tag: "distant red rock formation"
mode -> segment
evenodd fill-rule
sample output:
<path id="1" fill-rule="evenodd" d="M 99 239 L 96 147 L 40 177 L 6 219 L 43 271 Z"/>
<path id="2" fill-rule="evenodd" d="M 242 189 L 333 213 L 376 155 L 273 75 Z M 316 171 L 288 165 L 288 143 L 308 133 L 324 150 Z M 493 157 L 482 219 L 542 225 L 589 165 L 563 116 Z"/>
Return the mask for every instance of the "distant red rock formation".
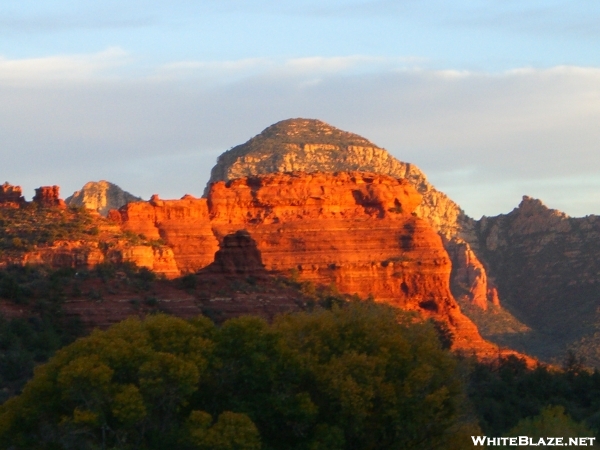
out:
<path id="1" fill-rule="evenodd" d="M 14 186 L 6 182 L 2 185 L 0 185 L 0 206 L 7 206 L 18 207 L 25 204 L 25 200 L 22 194 L 22 190 L 20 186 Z"/>
<path id="2" fill-rule="evenodd" d="M 53 185 L 55 186 L 43 186 L 39 188 L 35 189 L 36 194 L 33 198 L 33 202 L 43 207 L 53 207 L 66 208 L 65 202 L 60 198 L 59 191 L 60 190 L 59 186 Z"/>

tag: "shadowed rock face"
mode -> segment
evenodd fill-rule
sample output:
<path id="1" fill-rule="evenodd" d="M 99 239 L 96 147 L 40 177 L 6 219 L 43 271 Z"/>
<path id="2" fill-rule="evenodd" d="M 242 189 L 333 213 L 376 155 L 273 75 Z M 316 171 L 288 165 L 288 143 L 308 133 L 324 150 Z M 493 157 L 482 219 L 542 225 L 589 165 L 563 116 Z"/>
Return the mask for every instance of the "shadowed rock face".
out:
<path id="1" fill-rule="evenodd" d="M 77 191 L 65 200 L 67 206 L 82 207 L 94 210 L 106 217 L 108 213 L 111 209 L 117 209 L 126 204 L 132 202 L 139 201 L 142 199 L 125 191 L 115 184 L 103 180 L 98 182 L 89 182 L 84 185 L 81 190 Z"/>
<path id="2" fill-rule="evenodd" d="M 594 334 L 598 321 L 598 301 L 600 297 L 600 218 L 596 216 L 572 218 L 559 211 L 548 208 L 539 200 L 525 196 L 519 206 L 510 213 L 493 217 L 484 217 L 479 221 L 477 230 L 480 241 L 480 251 L 489 265 L 489 271 L 496 279 L 503 302 L 510 307 L 517 317 L 530 327 L 547 336 L 546 344 L 563 351 L 567 345 L 577 342 L 582 336 Z M 600 365 L 600 357 L 587 354 L 589 363 Z"/>
<path id="3" fill-rule="evenodd" d="M 260 251 L 257 247 L 257 243 L 246 230 L 239 230 L 234 233 L 224 236 L 219 249 L 215 254 L 214 262 L 205 269 L 208 271 L 224 275 L 249 276 L 256 278 L 266 278 L 267 272 L 263 263 Z"/>

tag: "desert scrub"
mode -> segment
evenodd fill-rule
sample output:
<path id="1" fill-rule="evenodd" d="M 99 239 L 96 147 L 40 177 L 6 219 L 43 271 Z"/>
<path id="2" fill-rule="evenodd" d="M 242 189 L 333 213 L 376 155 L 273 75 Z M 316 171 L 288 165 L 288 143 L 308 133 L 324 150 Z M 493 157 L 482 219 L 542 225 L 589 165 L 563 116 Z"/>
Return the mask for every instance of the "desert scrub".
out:
<path id="1" fill-rule="evenodd" d="M 99 235 L 99 228 L 96 221 L 103 220 L 92 216 L 86 209 L 76 208 L 61 209 L 55 208 L 41 208 L 36 205 L 29 204 L 20 208 L 0 208 L 0 249 L 15 250 L 30 250 L 39 246 L 52 246 L 56 240 L 87 240 Z"/>

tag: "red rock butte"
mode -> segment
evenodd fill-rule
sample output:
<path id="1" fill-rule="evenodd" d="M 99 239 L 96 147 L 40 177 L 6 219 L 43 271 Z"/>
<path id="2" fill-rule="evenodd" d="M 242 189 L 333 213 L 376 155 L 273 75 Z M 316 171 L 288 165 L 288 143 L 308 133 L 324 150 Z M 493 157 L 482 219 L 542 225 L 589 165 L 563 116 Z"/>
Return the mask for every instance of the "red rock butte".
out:
<path id="1" fill-rule="evenodd" d="M 339 291 L 364 297 L 371 295 L 377 300 L 448 322 L 456 337 L 454 347 L 459 350 L 473 351 L 481 355 L 498 356 L 499 349 L 482 339 L 473 323 L 462 314 L 450 291 L 451 261 L 439 235 L 427 222 L 413 214 L 422 197 L 407 181 L 389 176 L 364 172 L 312 173 L 293 172 L 263 175 L 213 183 L 205 200 L 187 196 L 179 200 L 162 200 L 155 196 L 148 202 L 131 203 L 121 208 L 118 214 L 111 212 L 109 217 L 118 220 L 124 230 L 144 235 L 150 239 L 162 239 L 173 251 L 178 270 L 183 274 L 221 264 L 215 256 L 221 245 L 221 252 L 239 252 L 239 262 L 226 270 L 244 272 L 244 259 L 253 260 L 247 266 L 283 274 L 297 273 L 300 279 L 325 284 L 335 283 Z"/>

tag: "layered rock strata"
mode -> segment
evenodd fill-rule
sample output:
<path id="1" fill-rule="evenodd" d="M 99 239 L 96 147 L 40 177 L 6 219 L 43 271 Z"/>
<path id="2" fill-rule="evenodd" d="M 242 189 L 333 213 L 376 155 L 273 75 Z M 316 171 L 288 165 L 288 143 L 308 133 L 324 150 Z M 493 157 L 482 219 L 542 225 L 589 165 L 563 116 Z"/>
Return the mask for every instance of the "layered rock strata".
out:
<path id="1" fill-rule="evenodd" d="M 155 194 L 149 202 L 142 202 L 130 203 L 122 207 L 119 214 L 108 214 L 112 218 L 117 218 L 122 224 L 123 230 L 141 234 L 147 239 L 160 241 L 167 244 L 172 249 L 180 273 L 194 272 L 212 263 L 216 252 L 219 248 L 218 242 L 211 228 L 207 199 L 198 199 L 188 195 L 179 200 L 162 200 Z"/>
<path id="2" fill-rule="evenodd" d="M 489 282 L 484 264 L 478 257 L 478 240 L 474 230 L 475 221 L 467 216 L 458 205 L 431 185 L 423 173 L 413 164 L 402 162 L 363 137 L 340 130 L 318 120 L 306 119 L 289 119 L 274 124 L 244 144 L 235 147 L 219 156 L 217 163 L 212 170 L 210 179 L 205 192 L 206 197 L 212 183 L 272 173 L 299 171 L 310 173 L 321 172 L 361 171 L 378 173 L 407 180 L 421 195 L 421 201 L 414 210 L 415 214 L 426 221 L 443 237 L 445 246 L 452 256 L 458 278 L 452 286 L 464 286 L 470 279 L 471 284 L 459 289 L 455 294 L 466 295 L 471 302 L 485 309 L 491 302 L 499 303 L 496 287 Z"/>
<path id="3" fill-rule="evenodd" d="M 462 314 L 450 291 L 449 278 L 452 265 L 440 237 L 427 222 L 412 214 L 422 199 L 420 195 L 406 180 L 372 173 L 347 172 L 336 174 L 314 173 L 275 174 L 213 183 L 206 199 L 195 199 L 188 196 L 180 200 L 163 201 L 155 197 L 148 203 L 131 203 L 120 209 L 123 229 L 151 237 L 160 238 L 173 249 L 176 261 L 183 272 L 198 270 L 212 263 L 220 241 L 222 252 L 241 249 L 240 260 L 255 260 L 257 255 L 250 250 L 249 240 L 254 241 L 266 270 L 277 273 L 297 273 L 300 279 L 322 284 L 334 283 L 340 291 L 365 297 L 371 295 L 380 301 L 448 321 L 456 335 L 456 348 L 496 354 L 497 349 L 481 339 L 475 326 Z M 228 267 L 229 271 L 244 271 L 243 267 Z M 214 264 L 220 263 L 218 255 Z"/>
<path id="4" fill-rule="evenodd" d="M 524 196 L 522 202 L 510 213 L 493 217 L 484 217 L 479 221 L 477 229 L 480 249 L 497 280 L 502 298 L 520 320 L 540 332 L 549 336 L 549 346 L 563 347 L 578 340 L 584 335 L 593 333 L 600 321 L 598 315 L 598 300 L 600 296 L 600 217 L 591 215 L 581 218 L 572 218 L 559 211 L 548 208 L 539 200 Z M 599 366 L 600 358 L 592 363 Z"/>
<path id="5" fill-rule="evenodd" d="M 177 266 L 172 249 L 157 242 L 149 242 L 138 237 L 134 243 L 122 235 L 120 225 L 109 222 L 95 214 L 91 214 L 86 220 L 90 219 L 94 228 L 94 233 L 75 231 L 82 224 L 75 225 L 74 231 L 78 237 L 38 242 L 32 245 L 23 245 L 20 238 L 15 239 L 21 245 L 4 248 L 0 255 L 0 268 L 10 265 L 42 264 L 54 267 L 92 268 L 99 264 L 107 262 L 132 262 L 141 267 L 145 267 L 171 278 L 179 276 L 181 272 Z M 46 214 L 55 214 L 53 220 L 67 226 L 77 212 L 65 211 L 65 202 L 61 199 L 59 186 L 45 186 L 37 189 L 32 203 L 42 208 L 50 208 L 54 211 L 39 211 L 38 220 L 48 225 Z M 21 187 L 5 184 L 0 187 L 0 207 L 24 208 L 29 204 L 23 199 Z M 23 232 L 32 234 L 35 230 L 42 235 L 56 232 L 45 228 L 37 221 L 35 213 L 27 218 L 20 218 L 24 223 L 11 224 L 10 214 L 5 221 L 14 233 L 16 228 L 26 225 L 29 230 Z M 117 213 L 116 218 L 120 221 L 121 215 Z"/>

